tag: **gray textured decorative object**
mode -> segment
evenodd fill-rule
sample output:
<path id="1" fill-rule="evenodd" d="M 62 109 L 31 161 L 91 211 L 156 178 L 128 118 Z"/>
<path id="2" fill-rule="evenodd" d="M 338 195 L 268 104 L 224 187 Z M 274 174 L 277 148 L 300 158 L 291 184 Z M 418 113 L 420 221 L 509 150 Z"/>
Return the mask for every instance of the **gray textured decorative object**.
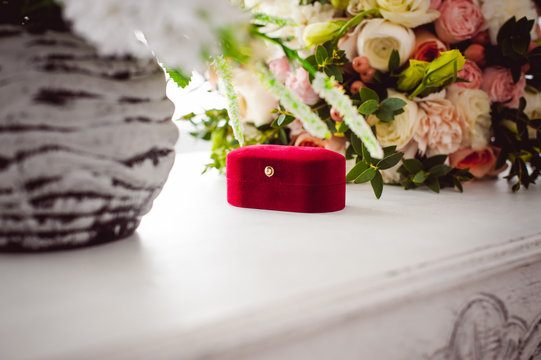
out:
<path id="1" fill-rule="evenodd" d="M 179 134 L 171 119 L 175 107 L 165 96 L 166 82 L 163 71 L 154 61 L 125 58 L 99 58 L 94 48 L 72 33 L 49 32 L 41 34 L 31 34 L 16 26 L 2 25 L 0 29 L 0 133 L 0 250 L 39 250 L 72 247 L 107 241 L 132 234 L 162 188 L 174 161 L 174 146 Z"/>

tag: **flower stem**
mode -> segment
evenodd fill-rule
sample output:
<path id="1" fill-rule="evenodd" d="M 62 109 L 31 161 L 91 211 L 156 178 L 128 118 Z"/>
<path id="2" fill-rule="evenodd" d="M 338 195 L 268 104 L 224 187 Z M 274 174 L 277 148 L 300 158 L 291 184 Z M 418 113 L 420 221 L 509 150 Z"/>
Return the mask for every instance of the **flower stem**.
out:
<path id="1" fill-rule="evenodd" d="M 227 103 L 227 111 L 232 124 L 233 132 L 235 139 L 239 142 L 240 146 L 244 146 L 244 139 L 240 117 L 238 98 L 232 82 L 232 71 L 230 63 L 226 60 L 224 56 L 220 55 L 214 59 L 213 63 L 220 80 L 220 84 L 224 90 Z"/>
<path id="2" fill-rule="evenodd" d="M 313 135 L 322 138 L 326 138 L 330 136 L 330 133 L 325 123 L 320 119 L 318 115 L 313 112 L 311 108 L 302 101 L 297 95 L 287 88 L 277 79 L 273 75 L 263 64 L 258 64 L 257 69 L 262 82 L 275 96 L 285 108 L 289 112 L 291 113 L 302 122 L 305 129 Z"/>
<path id="3" fill-rule="evenodd" d="M 349 127 L 363 142 L 372 157 L 380 159 L 384 157 L 384 152 L 363 116 L 359 113 L 349 97 L 343 93 L 336 87 L 337 83 L 334 79 L 329 77 L 319 71 L 316 75 L 312 84 L 313 89 L 331 105 L 338 109 L 339 113 L 344 117 L 344 121 Z"/>

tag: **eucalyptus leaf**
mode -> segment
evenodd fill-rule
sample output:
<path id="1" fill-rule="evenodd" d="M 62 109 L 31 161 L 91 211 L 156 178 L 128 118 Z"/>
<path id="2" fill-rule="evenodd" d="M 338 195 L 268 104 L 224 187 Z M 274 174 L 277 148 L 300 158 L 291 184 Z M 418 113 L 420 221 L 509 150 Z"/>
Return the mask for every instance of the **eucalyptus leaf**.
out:
<path id="1" fill-rule="evenodd" d="M 364 102 L 363 102 L 359 108 L 359 112 L 364 115 L 368 115 L 372 114 L 377 111 L 378 107 L 378 103 L 377 100 L 372 99 Z"/>
<path id="2" fill-rule="evenodd" d="M 380 171 L 376 171 L 376 172 L 372 180 L 370 181 L 375 195 L 377 199 L 381 199 L 380 198 L 382 194 L 383 186 L 383 179 L 381 174 Z"/>
<path id="3" fill-rule="evenodd" d="M 367 87 L 362 87 L 360 91 L 360 97 L 362 102 L 364 102 L 370 100 L 374 100 L 378 102 L 379 104 L 380 99 L 377 93 L 373 90 Z"/>
<path id="4" fill-rule="evenodd" d="M 353 147 L 353 148 L 358 155 L 362 155 L 362 151 L 363 146 L 361 141 L 359 137 L 356 134 L 352 133 L 351 136 L 350 141 Z"/>
<path id="5" fill-rule="evenodd" d="M 397 50 L 393 50 L 390 56 L 388 64 L 389 72 L 394 72 L 399 67 L 400 63 L 400 56 L 398 51 Z"/>
<path id="6" fill-rule="evenodd" d="M 320 65 L 324 64 L 329 56 L 329 55 L 325 47 L 320 45 L 316 48 L 315 58 L 318 64 Z"/>
<path id="7" fill-rule="evenodd" d="M 452 169 L 452 168 L 446 165 L 442 164 L 438 164 L 429 169 L 428 172 L 432 175 L 436 177 L 444 176 L 448 174 Z"/>
<path id="8" fill-rule="evenodd" d="M 385 170 L 394 167 L 402 158 L 404 154 L 400 152 L 398 152 L 384 158 L 377 163 L 377 167 L 383 170 Z"/>
<path id="9" fill-rule="evenodd" d="M 355 180 L 356 183 L 364 183 L 370 181 L 375 177 L 377 170 L 377 169 L 373 167 L 369 167 L 360 174 Z"/>
<path id="10" fill-rule="evenodd" d="M 402 109 L 407 103 L 403 100 L 399 98 L 389 97 L 391 98 L 384 99 L 381 103 L 381 107 L 384 107 L 389 109 L 394 112 L 395 111 Z"/>
<path id="11" fill-rule="evenodd" d="M 415 184 L 420 184 L 424 183 L 427 177 L 427 175 L 423 170 L 419 170 L 415 175 L 412 180 Z"/>
<path id="12" fill-rule="evenodd" d="M 369 166 L 369 165 L 362 161 L 360 161 L 350 170 L 346 176 L 346 181 L 349 182 L 353 181 L 359 177 L 360 174 L 370 167 Z"/>
<path id="13" fill-rule="evenodd" d="M 438 179 L 436 178 L 431 178 L 429 182 L 428 180 L 426 183 L 426 186 L 431 190 L 436 193 L 439 193 L 440 191 L 440 184 Z"/>

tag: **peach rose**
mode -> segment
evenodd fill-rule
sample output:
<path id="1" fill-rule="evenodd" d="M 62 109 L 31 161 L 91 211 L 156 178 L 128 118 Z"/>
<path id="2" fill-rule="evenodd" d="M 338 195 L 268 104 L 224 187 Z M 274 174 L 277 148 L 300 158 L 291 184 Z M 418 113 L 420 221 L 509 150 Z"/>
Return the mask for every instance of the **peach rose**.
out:
<path id="1" fill-rule="evenodd" d="M 487 92 L 491 101 L 504 103 L 505 106 L 513 108 L 518 107 L 520 98 L 523 96 L 526 83 L 524 75 L 522 73 L 519 80 L 516 84 L 513 80 L 510 69 L 499 67 L 489 67 L 484 70 L 482 83 L 481 84 L 481 89 Z"/>
<path id="2" fill-rule="evenodd" d="M 475 62 L 467 60 L 463 68 L 459 71 L 457 75 L 461 78 L 470 81 L 468 82 L 457 82 L 452 85 L 455 86 L 472 89 L 476 89 L 480 88 L 482 80 L 482 72 Z"/>
<path id="3" fill-rule="evenodd" d="M 458 150 L 464 137 L 467 133 L 467 123 L 462 115 L 451 101 L 444 98 L 445 92 L 431 95 L 418 102 L 419 108 L 424 111 L 424 115 L 421 116 L 418 129 L 414 135 L 414 139 L 418 144 L 420 153 L 430 156 L 438 154 L 449 154 Z"/>
<path id="4" fill-rule="evenodd" d="M 283 83 L 286 79 L 290 71 L 290 63 L 287 57 L 283 56 L 283 57 L 273 60 L 268 64 L 271 71 L 277 79 L 278 79 Z"/>
<path id="5" fill-rule="evenodd" d="M 445 0 L 439 9 L 441 16 L 434 22 L 436 32 L 439 38 L 447 43 L 454 44 L 472 38 L 484 29 L 484 18 L 480 8 L 471 0 Z"/>
<path id="6" fill-rule="evenodd" d="M 487 147 L 479 150 L 475 150 L 471 148 L 463 148 L 449 155 L 450 166 L 462 169 L 469 168 L 469 171 L 477 178 L 481 178 L 487 176 L 492 176 L 496 175 L 505 169 L 506 165 L 497 170 L 495 167 L 500 150 L 493 147 Z"/>
<path id="7" fill-rule="evenodd" d="M 298 67 L 295 72 L 290 72 L 287 76 L 285 83 L 286 87 L 293 91 L 301 98 L 303 102 L 309 105 L 313 105 L 319 100 L 319 96 L 315 92 L 312 87 L 309 80 L 309 74 L 304 68 Z"/>
<path id="8" fill-rule="evenodd" d="M 425 29 L 416 29 L 415 34 L 416 40 L 415 47 L 412 54 L 412 58 L 417 60 L 430 62 L 439 56 L 440 52 L 448 51 L 448 47 L 432 33 Z"/>
<path id="9" fill-rule="evenodd" d="M 314 136 L 307 132 L 304 132 L 298 136 L 294 143 L 294 146 L 313 147 L 325 148 L 325 144 L 322 138 L 314 137 Z"/>

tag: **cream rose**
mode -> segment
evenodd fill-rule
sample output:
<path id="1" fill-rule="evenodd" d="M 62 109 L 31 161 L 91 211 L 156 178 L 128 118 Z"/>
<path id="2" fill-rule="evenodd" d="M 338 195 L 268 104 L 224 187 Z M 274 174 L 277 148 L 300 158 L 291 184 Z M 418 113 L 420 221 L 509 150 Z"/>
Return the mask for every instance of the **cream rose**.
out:
<path id="1" fill-rule="evenodd" d="M 381 145 L 385 147 L 388 146 L 396 145 L 399 151 L 409 143 L 417 129 L 421 114 L 416 103 L 408 99 L 403 95 L 393 91 L 389 91 L 389 97 L 399 98 L 403 100 L 407 103 L 402 114 L 395 116 L 394 120 L 389 122 L 382 122 L 374 115 L 368 116 L 367 121 L 370 126 L 376 126 L 376 136 Z"/>
<path id="2" fill-rule="evenodd" d="M 372 67 L 381 71 L 388 71 L 388 61 L 393 50 L 398 50 L 400 57 L 400 65 L 404 64 L 409 58 L 414 49 L 416 40 L 414 32 L 408 28 L 383 19 L 373 19 L 365 21 L 359 25 L 361 27 L 357 40 L 357 51 L 358 55 L 367 57 Z"/>
<path id="3" fill-rule="evenodd" d="M 351 0 L 348 5 L 347 10 L 346 10 L 348 14 L 354 16 L 364 11 L 377 7 L 377 0 Z"/>
<path id="4" fill-rule="evenodd" d="M 432 22 L 439 17 L 440 13 L 436 10 L 431 8 L 431 0 L 377 0 L 381 15 L 386 19 L 398 24 L 400 24 L 409 28 L 414 28 L 424 24 L 427 24 Z"/>
<path id="5" fill-rule="evenodd" d="M 445 99 L 445 90 L 437 94 L 433 94 L 418 101 L 419 108 L 423 110 L 424 114 L 420 117 L 419 126 L 413 138 L 418 142 L 420 153 L 430 156 L 438 154 L 449 154 L 459 149 L 464 137 L 468 130 L 466 121 L 450 100 Z"/>
<path id="6" fill-rule="evenodd" d="M 256 127 L 271 122 L 275 116 L 271 112 L 279 103 L 267 90 L 261 83 L 255 73 L 241 68 L 234 69 L 233 78 L 233 83 L 239 97 L 240 113 L 242 122 L 253 122 Z"/>
<path id="7" fill-rule="evenodd" d="M 479 89 L 472 89 L 457 87 L 451 87 L 447 89 L 447 99 L 451 101 L 456 107 L 467 123 L 469 130 L 464 137 L 461 147 L 470 147 L 475 150 L 482 149 L 488 146 L 489 141 L 491 134 L 491 119 L 490 110 L 491 112 L 490 100 L 487 93 Z"/>

